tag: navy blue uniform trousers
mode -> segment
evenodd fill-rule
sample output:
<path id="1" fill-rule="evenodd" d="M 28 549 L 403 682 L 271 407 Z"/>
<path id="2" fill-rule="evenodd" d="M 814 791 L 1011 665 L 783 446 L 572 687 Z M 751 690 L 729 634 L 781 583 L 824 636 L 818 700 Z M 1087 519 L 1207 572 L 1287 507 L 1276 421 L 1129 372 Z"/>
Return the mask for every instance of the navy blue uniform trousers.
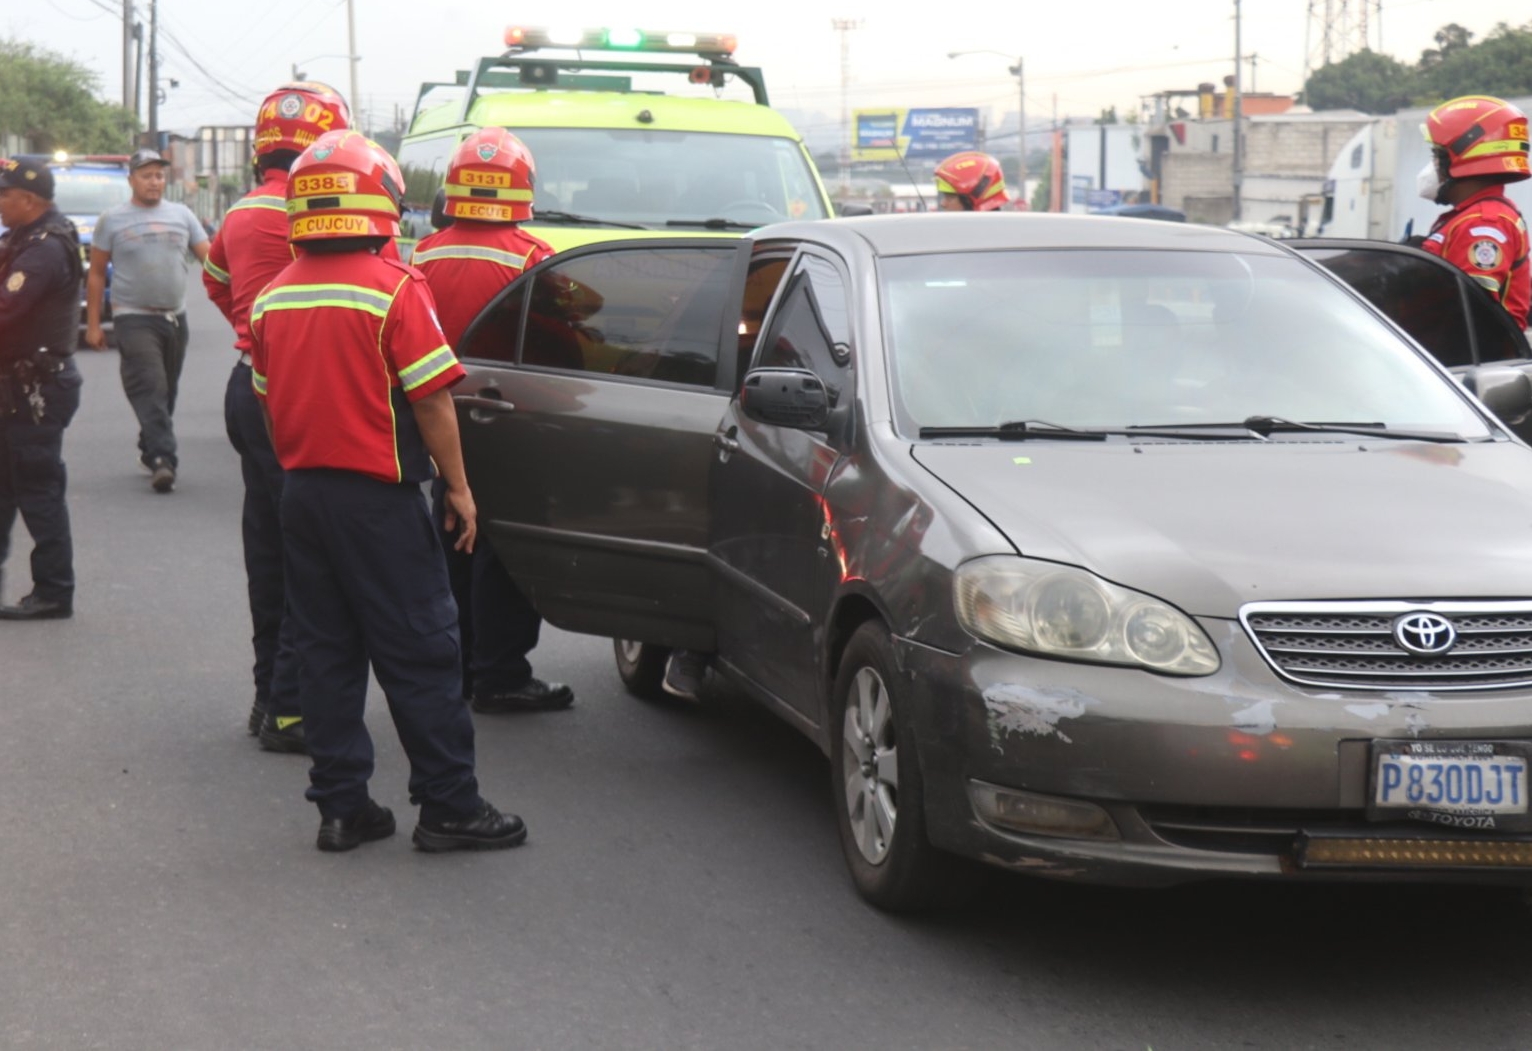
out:
<path id="1" fill-rule="evenodd" d="M 82 379 L 74 363 L 70 360 L 40 385 L 45 408 L 40 422 L 34 424 L 25 412 L 0 419 L 0 565 L 4 564 L 10 550 L 10 539 L 18 511 L 35 544 L 30 561 L 34 594 L 42 600 L 72 603 L 75 581 L 72 562 L 72 539 L 65 497 L 67 475 L 62 456 L 63 433 L 79 408 Z"/>
<path id="2" fill-rule="evenodd" d="M 464 696 L 487 695 L 515 690 L 526 684 L 533 675 L 528 655 L 538 643 L 542 618 L 505 569 L 483 533 L 471 554 L 453 550 L 457 537 L 445 529 L 445 484 L 439 476 L 432 486 L 432 514 L 443 543 L 453 594 L 459 608 L 459 626 L 464 655 L 463 678 Z"/>
<path id="3" fill-rule="evenodd" d="M 456 607 L 450 591 L 445 563 L 425 499 L 418 485 L 385 483 L 353 472 L 315 469 L 286 472 L 281 509 L 289 609 L 296 625 L 302 717 L 312 765 L 308 795 L 326 819 L 351 815 L 365 802 L 375 756 L 363 718 L 370 660 L 411 767 L 409 793 L 426 821 L 450 820 L 474 812 L 480 803 L 474 771 L 474 732 L 469 710 L 461 695 L 460 651 Z"/>
<path id="4" fill-rule="evenodd" d="M 254 654 L 253 673 L 257 703 L 280 718 L 300 716 L 297 664 L 292 617 L 287 615 L 280 515 L 283 472 L 272 448 L 259 400 L 252 389 L 252 366 L 238 362 L 231 371 L 224 399 L 226 432 L 240 458 L 244 489 L 242 535 Z"/>

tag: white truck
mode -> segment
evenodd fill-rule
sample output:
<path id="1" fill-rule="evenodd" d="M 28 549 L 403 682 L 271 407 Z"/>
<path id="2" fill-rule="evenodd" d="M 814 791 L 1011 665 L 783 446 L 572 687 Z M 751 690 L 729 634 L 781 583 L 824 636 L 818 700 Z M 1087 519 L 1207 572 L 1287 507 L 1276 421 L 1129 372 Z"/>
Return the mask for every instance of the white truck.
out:
<path id="1" fill-rule="evenodd" d="M 1317 229 L 1318 236 L 1329 237 L 1398 241 L 1410 234 L 1424 235 L 1444 208 L 1417 195 L 1417 176 L 1429 161 L 1429 148 L 1421 129 L 1430 110 L 1426 108 L 1403 111 L 1376 119 L 1346 142 L 1330 167 L 1325 184 L 1323 210 Z M 1507 194 L 1525 214 L 1532 215 L 1532 179 L 1509 184 Z M 1526 112 L 1532 112 L 1532 98 L 1525 97 L 1508 100 Z"/>

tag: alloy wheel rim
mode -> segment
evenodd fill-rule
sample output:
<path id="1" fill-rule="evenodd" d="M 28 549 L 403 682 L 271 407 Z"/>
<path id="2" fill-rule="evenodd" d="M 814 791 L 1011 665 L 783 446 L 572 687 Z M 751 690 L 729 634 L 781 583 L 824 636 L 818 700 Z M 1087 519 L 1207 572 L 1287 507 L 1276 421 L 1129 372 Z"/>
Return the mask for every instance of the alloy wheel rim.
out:
<path id="1" fill-rule="evenodd" d="M 883 679 L 873 667 L 863 667 L 854 675 L 846 706 L 842 730 L 842 764 L 846 814 L 854 840 L 863 858 L 871 864 L 880 864 L 888 855 L 897 824 L 898 780 L 897 745 L 891 699 Z"/>

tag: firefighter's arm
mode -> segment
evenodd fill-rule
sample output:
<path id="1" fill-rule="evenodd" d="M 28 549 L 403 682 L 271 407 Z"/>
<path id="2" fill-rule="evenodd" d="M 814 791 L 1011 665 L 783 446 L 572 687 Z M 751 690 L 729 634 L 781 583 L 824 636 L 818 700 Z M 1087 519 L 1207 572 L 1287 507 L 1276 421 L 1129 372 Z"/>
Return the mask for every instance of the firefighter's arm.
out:
<path id="1" fill-rule="evenodd" d="M 86 284 L 86 310 L 87 324 L 86 343 L 96 350 L 106 350 L 106 341 L 101 322 L 105 291 L 106 271 L 111 259 L 111 253 L 91 245 L 89 271 Z"/>
<path id="2" fill-rule="evenodd" d="M 445 504 L 445 526 L 448 531 L 459 531 L 454 550 L 472 552 L 476 541 L 477 525 L 475 504 L 467 482 L 462 455 L 456 414 L 449 388 L 443 387 L 410 404 L 426 447 L 446 483 Z"/>
<path id="3" fill-rule="evenodd" d="M 206 257 L 203 261 L 203 284 L 210 300 L 232 325 L 234 320 L 231 277 L 227 269 L 228 263 L 223 243 L 222 231 L 213 240 Z"/>

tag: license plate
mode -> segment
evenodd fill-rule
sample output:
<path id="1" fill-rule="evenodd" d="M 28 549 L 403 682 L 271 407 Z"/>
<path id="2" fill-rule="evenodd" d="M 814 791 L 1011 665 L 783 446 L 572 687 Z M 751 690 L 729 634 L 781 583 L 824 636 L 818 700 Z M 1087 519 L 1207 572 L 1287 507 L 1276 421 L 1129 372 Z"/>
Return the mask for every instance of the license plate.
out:
<path id="1" fill-rule="evenodd" d="M 1374 746 L 1374 760 L 1369 816 L 1382 820 L 1408 819 L 1467 829 L 1506 829 L 1523 826 L 1529 813 L 1528 758 L 1525 745 L 1518 742 L 1411 742 L 1377 742 Z"/>

